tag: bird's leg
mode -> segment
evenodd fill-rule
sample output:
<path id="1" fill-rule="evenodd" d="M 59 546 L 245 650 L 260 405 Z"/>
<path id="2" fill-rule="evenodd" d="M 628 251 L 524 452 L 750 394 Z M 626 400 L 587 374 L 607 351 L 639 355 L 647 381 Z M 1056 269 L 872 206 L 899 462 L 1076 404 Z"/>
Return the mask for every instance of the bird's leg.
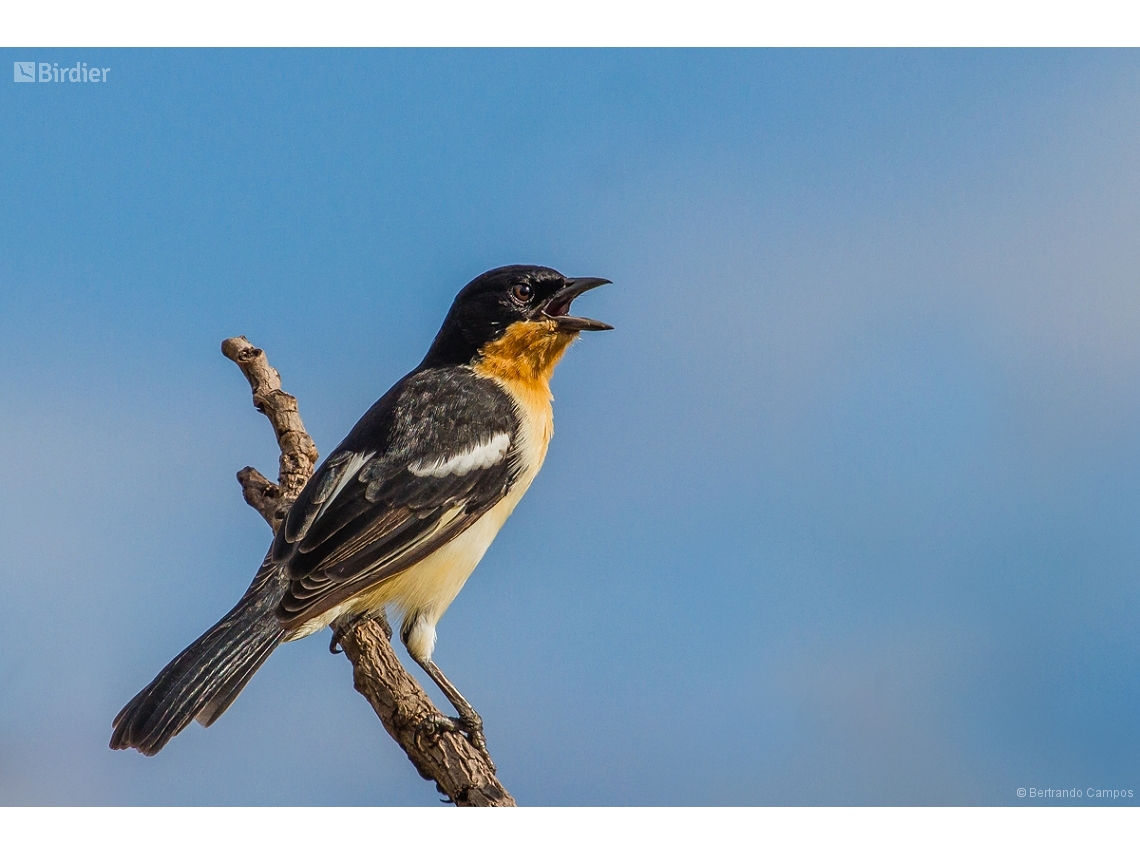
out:
<path id="1" fill-rule="evenodd" d="M 342 652 L 340 645 L 341 639 L 361 621 L 366 618 L 371 618 L 377 621 L 389 642 L 394 634 L 385 613 L 382 609 L 377 612 L 341 617 L 334 621 L 331 625 L 333 634 L 329 647 L 329 652 L 335 655 Z"/>
<path id="2" fill-rule="evenodd" d="M 465 732 L 472 745 L 483 754 L 488 764 L 494 768 L 487 749 L 482 719 L 470 704 L 430 658 L 418 658 L 413 654 L 412 658 L 433 680 L 459 714 L 458 719 L 453 722 L 461 730 Z"/>

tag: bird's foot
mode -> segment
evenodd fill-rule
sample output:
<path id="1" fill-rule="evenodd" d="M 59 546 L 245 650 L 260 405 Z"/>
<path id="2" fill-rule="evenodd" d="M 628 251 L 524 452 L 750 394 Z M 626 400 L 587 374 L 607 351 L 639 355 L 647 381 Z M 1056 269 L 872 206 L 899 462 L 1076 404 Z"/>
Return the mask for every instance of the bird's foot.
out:
<path id="1" fill-rule="evenodd" d="M 355 621 L 350 621 L 342 622 L 338 621 L 331 626 L 332 632 L 332 637 L 329 644 L 329 653 L 335 655 L 342 653 L 343 649 L 340 645 L 341 640 L 355 625 Z"/>
<path id="2" fill-rule="evenodd" d="M 434 714 L 426 717 L 416 725 L 416 735 L 422 737 L 432 737 L 440 733 L 452 733 L 459 732 L 461 728 L 458 719 L 438 714 Z"/>
<path id="3" fill-rule="evenodd" d="M 420 722 L 416 728 L 417 735 L 430 738 L 440 733 L 462 733 L 471 745 L 480 753 L 492 772 L 497 772 L 496 768 L 489 754 L 483 730 L 483 722 L 476 712 L 470 717 L 462 716 L 458 717 L 446 716 L 439 714 L 427 717 Z"/>
<path id="4" fill-rule="evenodd" d="M 372 616 L 380 626 L 387 640 L 390 642 L 393 636 L 393 630 L 384 611 L 380 611 Z"/>
<path id="5" fill-rule="evenodd" d="M 334 655 L 344 652 L 340 644 L 342 638 L 356 627 L 359 622 L 368 618 L 374 619 L 380 626 L 386 637 L 390 642 L 393 634 L 392 629 L 384 613 L 380 612 L 373 614 L 357 615 L 339 619 L 330 625 L 333 633 L 329 646 L 329 652 Z"/>
<path id="6" fill-rule="evenodd" d="M 472 709 L 468 709 L 458 718 L 454 720 L 458 729 L 464 733 L 470 743 L 481 755 L 493 773 L 497 771 L 488 750 L 481 717 Z"/>
<path id="7" fill-rule="evenodd" d="M 486 755 L 487 749 L 482 720 L 478 714 L 472 710 L 466 715 L 462 715 L 455 720 L 458 728 L 464 733 L 475 748 Z"/>

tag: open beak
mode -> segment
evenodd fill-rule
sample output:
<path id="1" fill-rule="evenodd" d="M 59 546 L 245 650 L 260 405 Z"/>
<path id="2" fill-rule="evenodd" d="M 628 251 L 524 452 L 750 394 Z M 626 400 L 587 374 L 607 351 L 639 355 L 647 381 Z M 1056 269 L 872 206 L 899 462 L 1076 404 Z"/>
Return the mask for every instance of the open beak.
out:
<path id="1" fill-rule="evenodd" d="M 613 284 L 608 279 L 586 277 L 582 278 L 568 279 L 566 285 L 549 298 L 542 310 L 542 316 L 548 319 L 555 320 L 562 331 L 573 332 L 586 330 L 597 331 L 614 329 L 611 325 L 591 319 L 571 316 L 568 314 L 572 301 L 582 293 L 605 284 Z"/>

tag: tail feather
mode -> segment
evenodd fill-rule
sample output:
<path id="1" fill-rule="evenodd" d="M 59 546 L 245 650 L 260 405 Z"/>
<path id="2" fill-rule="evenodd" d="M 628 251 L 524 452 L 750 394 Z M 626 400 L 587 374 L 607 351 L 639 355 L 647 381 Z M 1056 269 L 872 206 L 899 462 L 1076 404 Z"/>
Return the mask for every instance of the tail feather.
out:
<path id="1" fill-rule="evenodd" d="M 246 668 L 238 671 L 214 694 L 212 700 L 198 711 L 195 718 L 202 726 L 209 727 L 226 711 L 256 672 L 281 641 L 279 636 L 263 640 L 258 650 L 253 652 Z"/>
<path id="2" fill-rule="evenodd" d="M 274 614 L 281 582 L 279 568 L 264 565 L 251 587 L 231 611 L 167 665 L 150 684 L 135 696 L 114 719 L 111 749 L 135 748 L 145 755 L 152 756 L 196 718 L 205 726 L 212 724 L 229 706 L 269 655 L 283 639 L 285 633 Z"/>

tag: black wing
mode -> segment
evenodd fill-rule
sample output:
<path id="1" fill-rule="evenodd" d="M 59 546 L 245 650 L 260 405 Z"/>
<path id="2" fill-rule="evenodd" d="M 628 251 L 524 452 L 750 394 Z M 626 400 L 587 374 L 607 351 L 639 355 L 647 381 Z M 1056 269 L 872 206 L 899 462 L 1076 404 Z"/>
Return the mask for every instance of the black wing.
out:
<path id="1" fill-rule="evenodd" d="M 382 580 L 408 568 L 467 529 L 506 494 L 518 473 L 518 417 L 510 397 L 497 385 L 462 366 L 418 372 L 400 382 L 366 414 L 335 452 L 322 464 L 291 509 L 274 542 L 272 558 L 285 566 L 290 584 L 276 612 L 285 629 L 293 629 Z"/>

